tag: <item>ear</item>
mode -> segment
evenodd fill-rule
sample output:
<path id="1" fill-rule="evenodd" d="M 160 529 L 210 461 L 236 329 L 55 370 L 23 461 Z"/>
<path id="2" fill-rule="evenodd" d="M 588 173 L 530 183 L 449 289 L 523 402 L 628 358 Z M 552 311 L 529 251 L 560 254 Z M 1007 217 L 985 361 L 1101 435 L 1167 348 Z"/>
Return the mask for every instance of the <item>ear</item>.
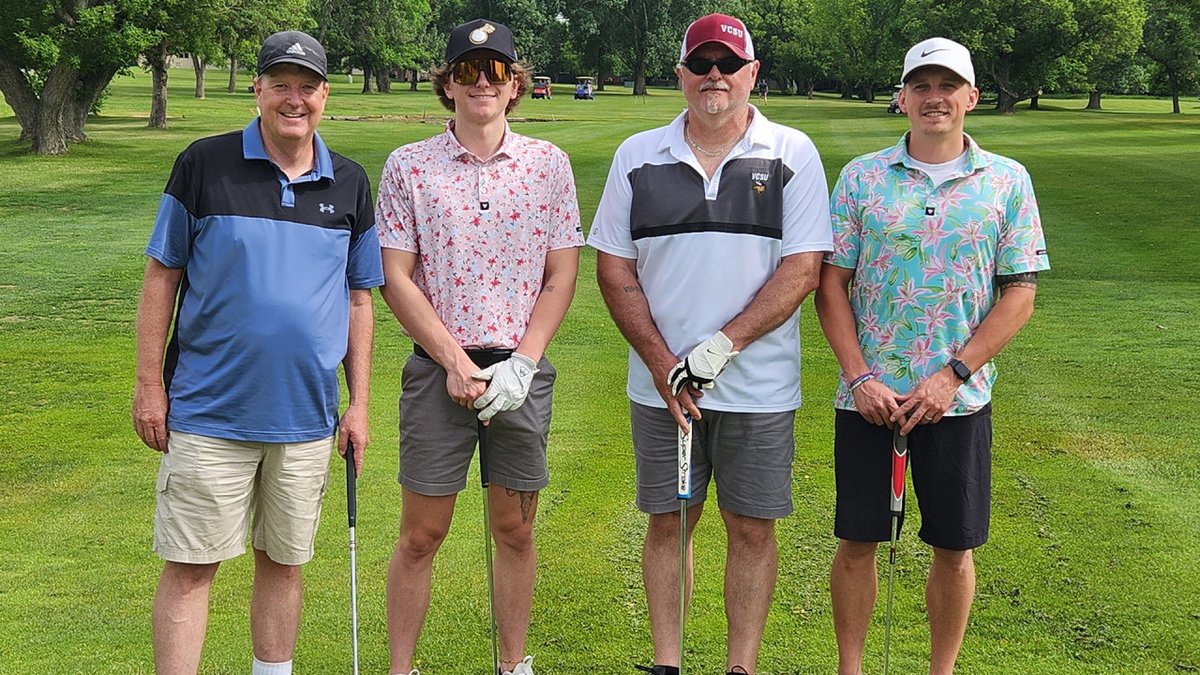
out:
<path id="1" fill-rule="evenodd" d="M 966 107 L 966 111 L 969 112 L 973 110 L 977 106 L 980 96 L 980 90 L 976 87 L 971 87 L 968 102 Z"/>
<path id="2" fill-rule="evenodd" d="M 906 98 L 907 86 L 905 85 L 900 89 L 898 97 L 898 104 L 900 109 L 902 113 L 907 114 L 907 107 Z"/>

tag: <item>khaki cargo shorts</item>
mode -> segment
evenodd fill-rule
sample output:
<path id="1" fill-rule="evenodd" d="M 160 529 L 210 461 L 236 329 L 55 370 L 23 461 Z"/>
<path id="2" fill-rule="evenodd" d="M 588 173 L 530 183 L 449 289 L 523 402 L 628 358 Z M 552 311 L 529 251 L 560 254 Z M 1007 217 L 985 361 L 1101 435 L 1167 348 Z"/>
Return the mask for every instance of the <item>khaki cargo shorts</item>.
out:
<path id="1" fill-rule="evenodd" d="M 252 544 L 279 564 L 300 565 L 311 560 L 333 445 L 332 438 L 292 443 L 266 443 L 226 440 L 174 431 L 170 435 L 167 452 L 162 457 L 157 482 L 157 506 L 154 521 L 154 552 L 167 561 L 198 564 L 219 562 L 244 554 L 247 531 L 252 523 Z"/>

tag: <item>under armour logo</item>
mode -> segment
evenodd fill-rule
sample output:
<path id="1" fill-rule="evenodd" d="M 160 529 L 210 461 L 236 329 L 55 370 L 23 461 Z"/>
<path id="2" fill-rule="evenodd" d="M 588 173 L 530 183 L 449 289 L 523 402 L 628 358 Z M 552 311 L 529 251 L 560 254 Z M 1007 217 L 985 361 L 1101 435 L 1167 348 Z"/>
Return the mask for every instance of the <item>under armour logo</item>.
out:
<path id="1" fill-rule="evenodd" d="M 331 214 L 335 212 L 334 204 L 319 203 L 319 212 L 323 213 L 327 213 Z"/>
<path id="2" fill-rule="evenodd" d="M 303 47 L 298 43 L 295 43 L 286 50 L 286 53 L 291 54 L 305 56 L 306 53 Z"/>

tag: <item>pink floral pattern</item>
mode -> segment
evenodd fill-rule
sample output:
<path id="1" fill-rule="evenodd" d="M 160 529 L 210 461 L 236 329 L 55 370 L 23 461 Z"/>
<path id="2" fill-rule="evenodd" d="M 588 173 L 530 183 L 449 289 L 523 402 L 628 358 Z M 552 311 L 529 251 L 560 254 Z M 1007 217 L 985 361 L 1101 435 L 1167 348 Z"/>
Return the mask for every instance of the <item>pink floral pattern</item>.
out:
<path id="1" fill-rule="evenodd" d="M 994 277 L 1049 269 L 1038 209 L 1028 172 L 1018 162 L 984 151 L 970 139 L 965 173 L 935 188 L 926 174 L 912 167 L 904 137 L 893 147 L 855 159 L 844 168 L 831 196 L 835 249 L 826 255 L 824 262 L 856 270 L 850 293 L 861 348 L 874 373 L 889 387 L 904 394 L 942 366 L 967 343 L 998 297 Z M 967 414 L 987 403 L 995 376 L 995 367 L 989 362 L 960 390 L 949 414 Z M 843 381 L 835 397 L 836 408 L 854 409 L 853 399 Z"/>
<path id="2" fill-rule="evenodd" d="M 376 228 L 382 246 L 418 253 L 418 262 L 413 279 L 431 303 L 444 325 L 464 348 L 516 348 L 524 334 L 542 286 L 545 258 L 550 251 L 584 245 L 572 171 L 567 155 L 553 144 L 507 131 L 501 147 L 492 157 L 482 161 L 466 150 L 454 137 L 452 121 L 443 134 L 399 148 L 388 157 L 380 180 L 376 208 Z"/>

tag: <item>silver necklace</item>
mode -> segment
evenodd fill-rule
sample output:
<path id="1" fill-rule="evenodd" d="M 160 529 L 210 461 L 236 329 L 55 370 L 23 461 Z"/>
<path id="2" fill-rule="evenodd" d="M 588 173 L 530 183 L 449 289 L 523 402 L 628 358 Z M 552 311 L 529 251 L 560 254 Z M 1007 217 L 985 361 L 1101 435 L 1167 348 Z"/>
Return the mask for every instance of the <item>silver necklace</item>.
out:
<path id="1" fill-rule="evenodd" d="M 742 133 L 736 138 L 715 151 L 709 151 L 700 146 L 692 137 L 690 133 L 690 124 L 686 119 L 684 133 L 686 142 L 694 149 L 704 156 L 711 158 L 724 157 L 732 148 L 736 143 L 740 141 L 745 134 L 745 128 Z"/>

